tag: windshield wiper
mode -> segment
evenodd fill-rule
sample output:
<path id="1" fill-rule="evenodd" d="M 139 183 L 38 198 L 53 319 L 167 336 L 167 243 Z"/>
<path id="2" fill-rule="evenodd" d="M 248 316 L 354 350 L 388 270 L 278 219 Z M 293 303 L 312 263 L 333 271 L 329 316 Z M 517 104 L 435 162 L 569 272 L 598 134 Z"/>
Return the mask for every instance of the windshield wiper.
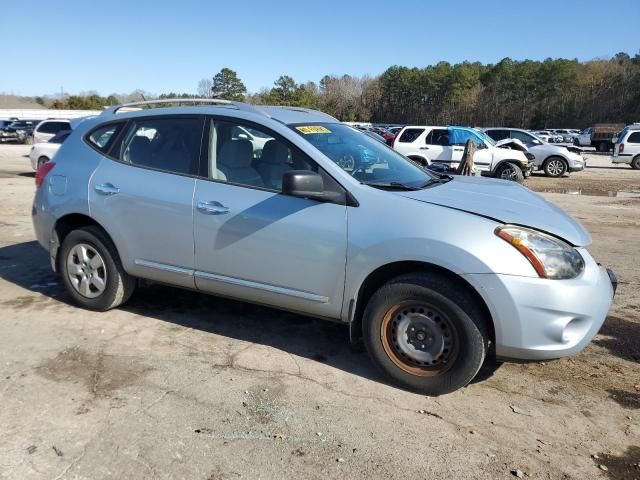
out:
<path id="1" fill-rule="evenodd" d="M 361 182 L 362 184 L 370 186 L 377 188 L 398 189 L 403 190 L 408 190 L 412 191 L 417 190 L 421 190 L 424 186 L 415 186 L 398 182 Z"/>

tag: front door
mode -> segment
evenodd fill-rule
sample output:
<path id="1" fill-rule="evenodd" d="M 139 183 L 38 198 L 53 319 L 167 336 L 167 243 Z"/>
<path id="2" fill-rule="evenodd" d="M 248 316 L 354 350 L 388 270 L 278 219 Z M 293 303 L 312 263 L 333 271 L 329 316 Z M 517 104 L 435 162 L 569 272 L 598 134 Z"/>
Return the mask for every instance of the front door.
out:
<path id="1" fill-rule="evenodd" d="M 346 224 L 346 206 L 284 195 L 280 193 L 282 176 L 288 170 L 310 169 L 318 172 L 318 166 L 298 149 L 275 134 L 260 130 L 260 142 L 269 137 L 260 150 L 247 139 L 235 136 L 236 127 L 243 126 L 235 120 L 212 120 L 207 137 L 208 165 L 205 179 L 197 179 L 194 201 L 194 221 L 197 288 L 210 292 L 317 315 L 335 317 L 340 315 L 344 285 L 347 237 Z"/>
<path id="2" fill-rule="evenodd" d="M 194 253 L 192 208 L 201 139 L 204 120 L 200 118 L 170 117 L 149 118 L 141 118 L 132 122 L 111 151 L 112 158 L 104 157 L 92 177 L 89 188 L 91 215 L 109 231 L 117 247 L 126 270 L 133 275 L 193 288 Z"/>

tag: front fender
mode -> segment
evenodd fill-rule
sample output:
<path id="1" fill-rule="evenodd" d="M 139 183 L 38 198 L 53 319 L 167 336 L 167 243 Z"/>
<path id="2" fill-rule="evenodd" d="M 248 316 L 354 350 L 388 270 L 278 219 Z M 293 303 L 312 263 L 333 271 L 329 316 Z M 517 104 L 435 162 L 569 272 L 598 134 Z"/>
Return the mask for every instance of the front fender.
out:
<path id="1" fill-rule="evenodd" d="M 348 214 L 348 240 L 346 274 L 342 313 L 343 320 L 347 321 L 351 302 L 357 298 L 359 290 L 369 275 L 384 266 L 399 262 L 417 262 L 440 267 L 460 276 L 472 273 L 482 274 L 501 273 L 513 275 L 532 276 L 536 273 L 523 255 L 494 234 L 494 230 L 500 223 L 494 220 L 459 210 L 417 201 L 397 195 L 391 195 L 387 192 L 372 192 L 362 198 L 362 204 L 367 204 L 368 208 L 351 208 Z"/>

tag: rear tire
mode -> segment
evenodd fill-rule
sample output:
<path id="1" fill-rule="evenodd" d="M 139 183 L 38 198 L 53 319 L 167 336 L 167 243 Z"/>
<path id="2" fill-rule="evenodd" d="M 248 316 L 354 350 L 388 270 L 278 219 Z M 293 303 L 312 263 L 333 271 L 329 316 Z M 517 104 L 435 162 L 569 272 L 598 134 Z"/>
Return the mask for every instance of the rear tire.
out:
<path id="1" fill-rule="evenodd" d="M 49 157 L 48 159 L 46 156 L 42 156 L 38 158 L 37 165 L 37 169 L 38 169 L 43 165 L 49 161 Z"/>
<path id="2" fill-rule="evenodd" d="M 505 180 L 515 181 L 519 183 L 523 183 L 524 179 L 524 174 L 520 167 L 516 164 L 512 162 L 504 162 L 496 169 L 494 177 Z"/>
<path id="3" fill-rule="evenodd" d="M 566 161 L 559 157 L 551 157 L 545 161 L 544 166 L 544 170 L 546 175 L 553 178 L 562 177 L 566 173 L 568 169 L 568 165 Z"/>
<path id="4" fill-rule="evenodd" d="M 136 285 L 136 280 L 125 272 L 114 244 L 103 230 L 96 226 L 88 226 L 70 232 L 63 241 L 58 255 L 60 271 L 67 291 L 76 303 L 85 308 L 98 311 L 105 311 L 116 307 L 127 301 L 134 292 Z"/>
<path id="5" fill-rule="evenodd" d="M 400 276 L 381 287 L 369 300 L 363 316 L 363 337 L 366 348 L 374 364 L 395 383 L 407 389 L 426 395 L 439 395 L 452 392 L 466 385 L 476 376 L 484 361 L 489 345 L 489 337 L 483 311 L 467 291 L 445 276 L 437 274 L 413 273 Z"/>
<path id="6" fill-rule="evenodd" d="M 633 169 L 640 170 L 640 155 L 638 155 L 632 160 L 630 164 Z"/>

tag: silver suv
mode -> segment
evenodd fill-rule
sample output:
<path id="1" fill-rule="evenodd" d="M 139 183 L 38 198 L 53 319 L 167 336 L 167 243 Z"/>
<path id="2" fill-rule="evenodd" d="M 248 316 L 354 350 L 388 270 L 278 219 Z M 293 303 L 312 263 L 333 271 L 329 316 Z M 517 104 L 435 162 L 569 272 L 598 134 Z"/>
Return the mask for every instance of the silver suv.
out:
<path id="1" fill-rule="evenodd" d="M 53 159 L 38 170 L 32 217 L 38 241 L 49 251 L 53 270 L 60 273 L 71 299 L 83 307 L 104 312 L 127 301 L 141 278 L 348 323 L 353 341 L 363 340 L 373 362 L 399 385 L 432 396 L 456 390 L 473 379 L 488 354 L 504 358 L 541 360 L 578 353 L 592 338 L 605 320 L 615 289 L 615 277 L 592 258 L 586 249 L 592 239 L 578 222 L 531 191 L 515 183 L 486 178 L 439 175 L 424 170 L 395 151 L 323 113 L 294 107 L 261 107 L 216 100 L 179 107 L 178 100 L 165 102 L 168 108 L 146 108 L 150 103 L 113 107 L 98 116 L 79 123 Z"/>

